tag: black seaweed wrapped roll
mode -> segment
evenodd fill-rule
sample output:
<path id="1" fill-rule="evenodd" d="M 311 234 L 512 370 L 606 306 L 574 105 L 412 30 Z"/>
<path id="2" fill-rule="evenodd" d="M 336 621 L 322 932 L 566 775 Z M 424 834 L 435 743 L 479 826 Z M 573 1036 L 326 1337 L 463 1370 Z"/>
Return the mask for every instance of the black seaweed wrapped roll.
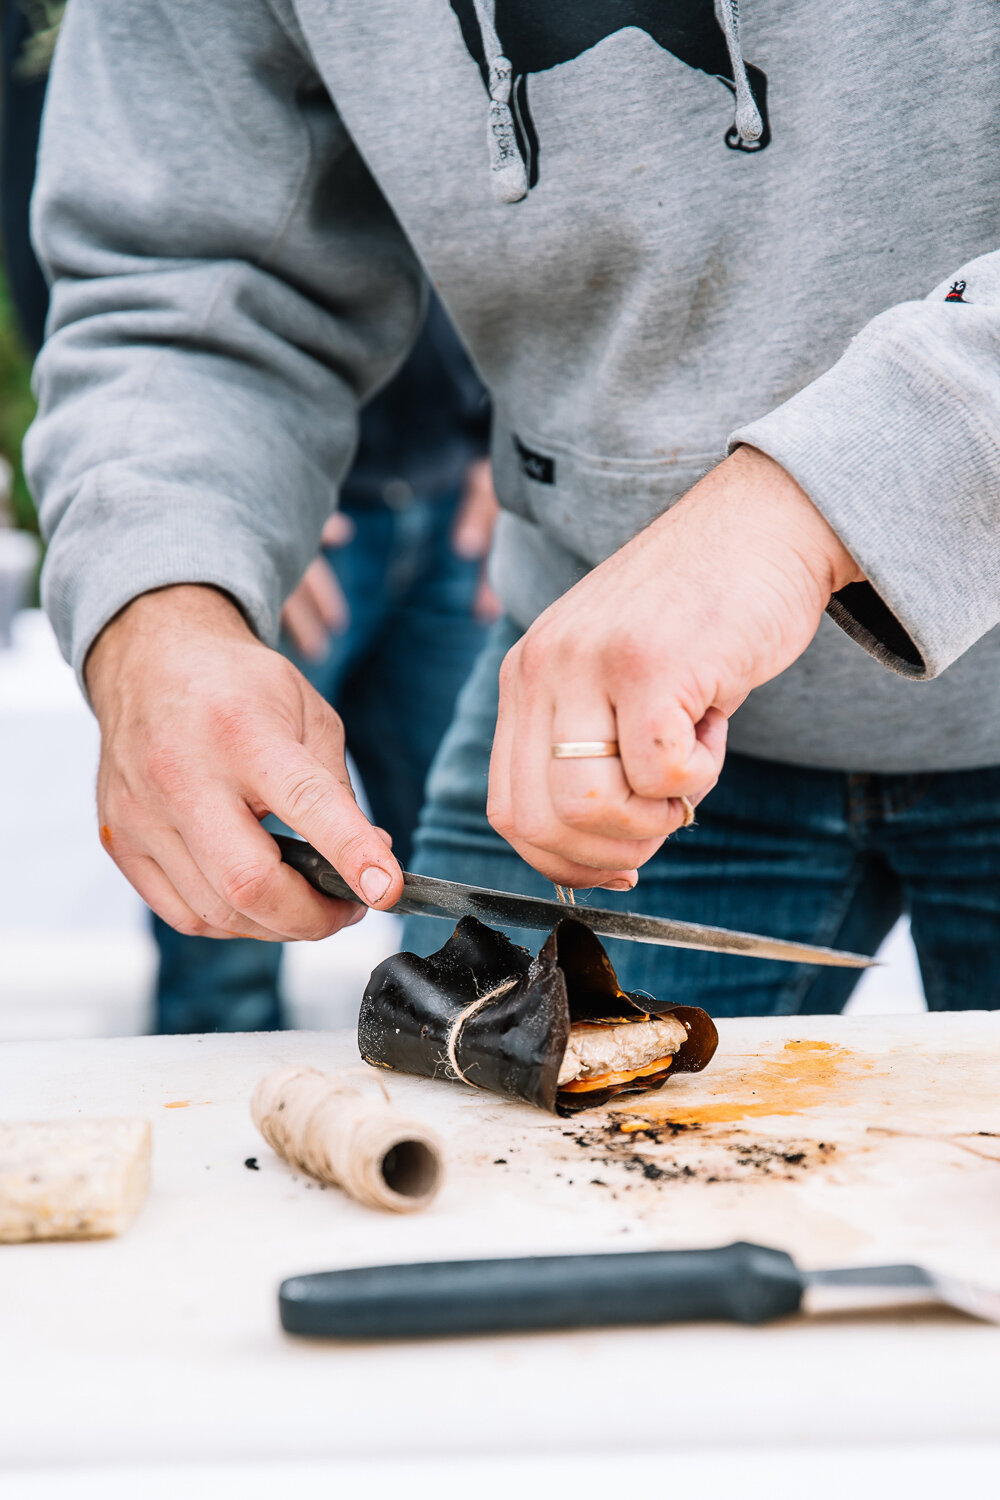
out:
<path id="1" fill-rule="evenodd" d="M 647 996 L 623 992 L 600 940 L 583 924 L 569 917 L 557 924 L 536 957 L 473 917 L 464 917 L 442 949 L 426 958 L 404 953 L 389 957 L 374 970 L 362 1000 L 358 1036 L 361 1054 L 372 1066 L 467 1083 L 565 1116 L 604 1103 L 614 1096 L 661 1087 L 673 1073 L 700 1071 L 716 1051 L 718 1036 L 712 1019 L 700 1008 L 662 1004 Z"/>

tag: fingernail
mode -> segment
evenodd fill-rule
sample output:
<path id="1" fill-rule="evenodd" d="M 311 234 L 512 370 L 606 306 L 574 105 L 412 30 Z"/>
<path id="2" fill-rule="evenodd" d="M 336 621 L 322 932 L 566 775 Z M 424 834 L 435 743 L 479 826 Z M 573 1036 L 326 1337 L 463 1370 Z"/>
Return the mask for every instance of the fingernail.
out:
<path id="1" fill-rule="evenodd" d="M 372 866 L 367 868 L 362 872 L 359 883 L 363 895 L 370 904 L 375 904 L 384 896 L 390 885 L 391 881 L 391 876 L 379 867 Z"/>
<path id="2" fill-rule="evenodd" d="M 603 888 L 610 891 L 624 892 L 633 889 L 634 882 L 627 879 L 617 879 L 605 883 Z"/>

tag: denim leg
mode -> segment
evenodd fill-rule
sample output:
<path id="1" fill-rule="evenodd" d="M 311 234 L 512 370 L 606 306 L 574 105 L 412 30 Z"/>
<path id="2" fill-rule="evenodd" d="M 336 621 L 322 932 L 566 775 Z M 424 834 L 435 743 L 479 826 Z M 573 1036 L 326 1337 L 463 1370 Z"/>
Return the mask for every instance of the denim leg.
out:
<path id="1" fill-rule="evenodd" d="M 847 932 L 855 949 L 872 953 L 900 910 L 898 883 L 857 839 L 848 820 L 843 775 L 804 769 L 731 755 L 718 786 L 699 809 L 696 826 L 676 833 L 644 868 L 633 893 L 593 892 L 593 904 L 758 932 L 798 941 L 838 946 Z M 508 622 L 498 624 L 459 701 L 456 717 L 431 771 L 413 866 L 423 873 L 551 898 L 552 886 L 528 866 L 490 829 L 485 813 L 489 755 L 496 715 L 498 665 L 518 635 Z M 858 978 L 858 971 L 833 971 L 809 966 L 612 941 L 606 946 L 624 987 L 669 1000 L 700 1004 L 716 1015 L 797 1014 L 841 1008 Z M 404 948 L 425 954 L 442 945 L 451 925 L 434 918 L 409 918 L 404 931 Z M 538 933 L 511 932 L 514 940 L 537 950 Z"/>
<path id="2" fill-rule="evenodd" d="M 154 1030 L 158 1034 L 184 1034 L 208 1032 L 267 1031 L 281 1029 L 282 1017 L 277 988 L 282 954 L 282 945 L 245 939 L 220 940 L 181 935 L 156 916 L 151 917 L 159 952 L 159 975 L 156 993 Z"/>
<path id="3" fill-rule="evenodd" d="M 988 767 L 968 771 L 882 778 L 886 810 L 881 835 L 888 858 L 899 875 L 911 916 L 911 928 L 930 1010 L 1000 1009 L 1000 767 Z"/>
<path id="4" fill-rule="evenodd" d="M 453 715 L 457 696 L 485 641 L 486 629 L 472 616 L 481 565 L 455 555 L 451 545 L 451 532 L 460 497 L 457 491 L 442 496 L 416 497 L 395 517 L 396 541 L 386 582 L 392 596 L 367 650 L 345 682 L 341 705 L 349 748 L 357 766 L 375 820 L 392 834 L 395 853 L 404 865 L 408 863 L 429 767 Z"/>

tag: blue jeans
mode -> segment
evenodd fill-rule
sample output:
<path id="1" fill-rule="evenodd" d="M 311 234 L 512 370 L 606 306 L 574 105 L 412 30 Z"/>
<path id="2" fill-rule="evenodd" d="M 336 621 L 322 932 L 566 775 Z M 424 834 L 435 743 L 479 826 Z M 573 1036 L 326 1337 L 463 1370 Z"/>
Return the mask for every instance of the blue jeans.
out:
<path id="1" fill-rule="evenodd" d="M 455 699 L 487 634 L 472 614 L 480 563 L 456 557 L 449 538 L 460 496 L 417 497 L 398 510 L 380 505 L 345 507 L 356 528 L 348 545 L 328 554 L 350 608 L 349 626 L 321 663 L 303 661 L 287 645 L 287 653 L 343 717 L 347 742 L 375 820 L 392 835 L 396 854 L 406 864 L 429 767 L 454 710 Z M 278 987 L 283 946 L 241 939 L 224 941 L 183 936 L 154 916 L 154 932 L 160 951 L 155 1027 L 161 1033 L 279 1029 L 284 1022 Z"/>
<path id="2" fill-rule="evenodd" d="M 907 775 L 846 774 L 729 755 L 717 789 L 699 806 L 696 825 L 676 833 L 641 871 L 632 893 L 593 892 L 594 904 L 722 926 L 872 954 L 902 911 L 909 911 L 929 1009 L 996 1008 L 1000 1003 L 1000 768 Z M 412 867 L 421 873 L 550 898 L 553 888 L 491 830 L 485 814 L 489 754 L 497 710 L 497 675 L 501 660 L 518 635 L 509 623 L 501 621 L 467 684 L 430 776 Z M 624 988 L 645 990 L 663 1000 L 699 1004 L 717 1016 L 839 1013 L 859 978 L 859 972 L 611 941 L 607 949 Z M 441 945 L 451 926 L 438 918 L 409 918 L 404 931 L 403 947 L 425 955 Z M 537 951 L 541 934 L 512 931 L 513 939 Z"/>

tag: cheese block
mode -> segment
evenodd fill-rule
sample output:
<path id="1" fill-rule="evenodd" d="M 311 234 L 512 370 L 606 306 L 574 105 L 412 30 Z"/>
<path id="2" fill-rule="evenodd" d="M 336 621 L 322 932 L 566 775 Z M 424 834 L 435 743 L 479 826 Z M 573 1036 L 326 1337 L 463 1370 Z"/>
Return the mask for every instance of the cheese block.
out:
<path id="1" fill-rule="evenodd" d="M 115 1235 L 127 1226 L 141 1207 L 150 1186 L 151 1130 L 147 1119 L 85 1119 L 0 1123 L 0 1243 L 61 1239 L 88 1239 Z"/>

